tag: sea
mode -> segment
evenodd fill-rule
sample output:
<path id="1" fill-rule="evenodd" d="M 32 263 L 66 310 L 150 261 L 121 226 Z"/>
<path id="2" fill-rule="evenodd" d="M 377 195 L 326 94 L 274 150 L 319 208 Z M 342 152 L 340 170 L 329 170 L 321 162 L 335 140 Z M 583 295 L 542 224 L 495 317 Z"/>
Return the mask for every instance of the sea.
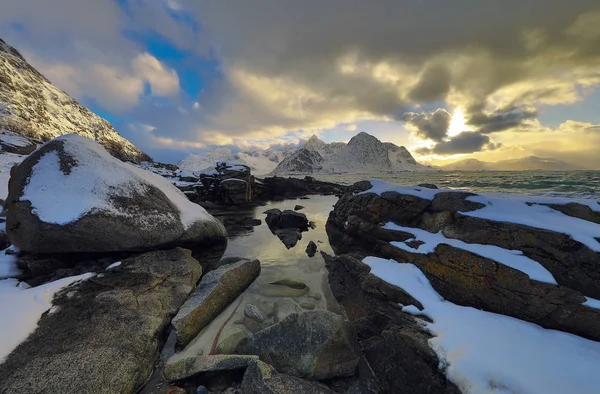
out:
<path id="1" fill-rule="evenodd" d="M 458 171 L 454 172 L 405 173 L 383 174 L 325 174 L 313 175 L 317 180 L 346 184 L 350 184 L 362 180 L 376 179 L 399 185 L 412 186 L 423 183 L 432 183 L 442 189 L 462 190 L 476 192 L 512 193 L 517 194 L 560 197 L 600 199 L 600 171 L 487 171 L 469 172 Z"/>

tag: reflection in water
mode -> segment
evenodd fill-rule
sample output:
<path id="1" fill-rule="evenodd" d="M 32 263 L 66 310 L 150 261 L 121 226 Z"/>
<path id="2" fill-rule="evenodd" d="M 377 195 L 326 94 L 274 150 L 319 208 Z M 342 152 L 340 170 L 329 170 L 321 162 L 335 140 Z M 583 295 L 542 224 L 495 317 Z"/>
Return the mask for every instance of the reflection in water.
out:
<path id="1" fill-rule="evenodd" d="M 233 302 L 183 350 L 173 357 L 179 358 L 211 353 L 212 349 L 223 353 L 232 352 L 239 340 L 249 333 L 257 331 L 280 320 L 288 314 L 307 309 L 327 309 L 340 313 L 339 309 L 329 290 L 327 279 L 327 274 L 322 256 L 318 253 L 312 258 L 308 257 L 305 250 L 310 241 L 316 242 L 319 250 L 329 254 L 333 254 L 326 235 L 325 226 L 328 215 L 337 200 L 335 196 L 314 196 L 306 200 L 289 200 L 271 203 L 246 214 L 264 221 L 252 231 L 230 238 L 224 256 L 236 256 L 261 260 L 261 274 L 251 286 Z M 291 209 L 297 204 L 304 206 L 301 212 L 307 215 L 308 219 L 316 223 L 316 228 L 302 233 L 302 238 L 297 245 L 289 250 L 269 229 L 264 220 L 266 215 L 262 213 L 268 209 L 277 208 L 282 210 Z M 245 316 L 244 311 L 249 303 L 261 317 L 252 319 Z M 293 281 L 287 286 L 273 286 L 268 284 L 283 280 Z M 307 285 L 309 290 L 305 291 L 302 284 Z"/>

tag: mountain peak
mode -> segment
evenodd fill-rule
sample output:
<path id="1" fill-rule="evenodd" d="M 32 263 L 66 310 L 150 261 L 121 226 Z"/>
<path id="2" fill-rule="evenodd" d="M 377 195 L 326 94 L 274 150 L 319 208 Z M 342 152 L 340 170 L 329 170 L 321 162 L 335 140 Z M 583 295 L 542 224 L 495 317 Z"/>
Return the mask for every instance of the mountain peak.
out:
<path id="1" fill-rule="evenodd" d="M 40 73 L 27 62 L 19 52 L 4 41 L 0 40 L 0 73 L 3 77 L 0 86 L 0 101 L 2 109 L 0 113 L 0 129 L 4 129 L 26 137 L 38 140 L 49 140 L 65 134 L 77 134 L 96 140 L 106 148 L 112 155 L 122 160 L 138 162 L 151 159 L 137 148 L 129 141 L 117 133 L 110 123 L 98 116 L 56 87 Z"/>

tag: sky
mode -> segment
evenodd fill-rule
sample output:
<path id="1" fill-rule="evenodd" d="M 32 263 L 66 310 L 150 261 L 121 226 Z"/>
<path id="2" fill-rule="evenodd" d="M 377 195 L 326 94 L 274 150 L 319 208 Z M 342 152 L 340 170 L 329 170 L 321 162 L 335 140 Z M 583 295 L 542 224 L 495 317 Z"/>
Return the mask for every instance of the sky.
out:
<path id="1" fill-rule="evenodd" d="M 420 162 L 441 165 L 465 158 L 496 161 L 533 155 L 559 159 L 584 168 L 600 168 L 600 3 L 596 0 L 377 0 L 303 0 L 3 0 L 0 15 L 0 37 L 20 51 L 26 59 L 54 84 L 112 123 L 116 130 L 158 161 L 176 163 L 187 155 L 222 147 L 238 150 L 287 143 L 294 144 L 315 134 L 327 142 L 346 141 L 362 130 L 382 140 L 406 146 Z"/>

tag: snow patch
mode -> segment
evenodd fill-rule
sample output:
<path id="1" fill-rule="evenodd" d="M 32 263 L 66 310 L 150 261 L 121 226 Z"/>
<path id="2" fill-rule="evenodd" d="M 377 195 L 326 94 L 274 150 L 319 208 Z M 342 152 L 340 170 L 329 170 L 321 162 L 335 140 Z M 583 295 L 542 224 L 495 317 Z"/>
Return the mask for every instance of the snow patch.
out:
<path id="1" fill-rule="evenodd" d="M 557 283 L 551 273 L 539 263 L 523 255 L 523 252 L 518 250 L 509 250 L 491 245 L 471 244 L 455 239 L 445 237 L 442 233 L 431 233 L 420 229 L 400 226 L 390 222 L 382 228 L 412 233 L 416 238 L 402 242 L 391 242 L 392 245 L 409 252 L 424 254 L 433 253 L 439 244 L 446 244 L 464 250 L 471 252 L 483 257 L 488 258 L 518 270 L 528 275 L 531 279 L 556 285 Z M 425 243 L 415 249 L 405 244 L 412 240 L 417 240 Z"/>
<path id="2" fill-rule="evenodd" d="M 600 300 L 594 299 L 589 297 L 585 297 L 587 301 L 582 304 L 590 308 L 596 309 L 600 309 Z"/>
<path id="3" fill-rule="evenodd" d="M 559 331 L 545 329 L 537 325 L 506 316 L 483 311 L 469 307 L 458 306 L 443 299 L 433 288 L 422 272 L 415 265 L 372 257 L 368 257 L 363 261 L 372 268 L 372 274 L 393 285 L 400 287 L 423 304 L 425 313 L 433 319 L 433 323 L 423 322 L 435 337 L 429 340 L 429 345 L 437 354 L 448 378 L 458 386 L 463 393 L 513 393 L 552 394 L 567 393 L 590 394 L 597 393 L 600 385 L 600 343 Z"/>
<path id="4" fill-rule="evenodd" d="M 0 345 L 0 363 L 4 361 L 7 356 L 36 329 L 39 320 L 43 313 L 51 308 L 54 295 L 62 289 L 76 282 L 88 279 L 95 275 L 91 273 L 65 278 L 32 288 L 23 288 L 16 279 L 0 280 L 0 297 L 2 301 L 0 305 Z"/>
<path id="5" fill-rule="evenodd" d="M 123 263 L 120 261 L 113 263 L 108 266 L 105 270 L 107 271 L 120 266 Z"/>

